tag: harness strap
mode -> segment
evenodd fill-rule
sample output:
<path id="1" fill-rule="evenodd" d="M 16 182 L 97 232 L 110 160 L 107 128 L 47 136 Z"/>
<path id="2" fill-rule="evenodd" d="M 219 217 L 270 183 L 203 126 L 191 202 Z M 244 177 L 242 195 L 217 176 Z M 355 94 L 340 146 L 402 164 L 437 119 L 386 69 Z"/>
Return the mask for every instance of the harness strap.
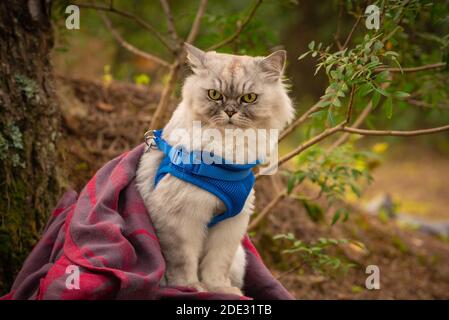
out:
<path id="1" fill-rule="evenodd" d="M 253 164 L 230 164 L 220 158 L 214 157 L 214 163 L 209 164 L 202 161 L 202 152 L 198 151 L 189 152 L 182 148 L 178 147 L 173 147 L 162 138 L 162 130 L 155 130 L 153 140 L 159 150 L 162 151 L 165 155 L 161 162 L 155 177 L 154 186 L 168 173 L 180 179 L 195 185 L 213 194 L 223 201 L 226 208 L 226 212 L 214 216 L 208 224 L 209 228 L 226 219 L 233 217 L 240 213 L 249 194 L 255 182 L 255 178 L 251 169 L 260 162 Z"/>
<path id="2" fill-rule="evenodd" d="M 169 157 L 171 164 L 175 165 L 184 172 L 194 174 L 200 176 L 207 177 L 219 180 L 230 181 L 238 181 L 242 180 L 252 173 L 252 168 L 260 162 L 258 161 L 254 164 L 245 164 L 239 165 L 231 164 L 227 164 L 221 158 L 215 157 L 217 163 L 208 164 L 201 161 L 202 157 L 200 152 L 196 151 L 192 152 L 186 152 L 186 150 L 180 147 L 173 147 L 166 142 L 161 136 L 162 134 L 162 130 L 154 130 L 154 141 L 159 150 Z"/>

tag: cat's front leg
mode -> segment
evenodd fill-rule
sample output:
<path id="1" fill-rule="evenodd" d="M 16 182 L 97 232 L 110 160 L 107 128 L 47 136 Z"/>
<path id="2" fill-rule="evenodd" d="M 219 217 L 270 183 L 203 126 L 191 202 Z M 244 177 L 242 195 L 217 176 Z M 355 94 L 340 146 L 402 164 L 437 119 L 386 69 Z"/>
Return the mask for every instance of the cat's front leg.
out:
<path id="1" fill-rule="evenodd" d="M 171 286 L 182 286 L 195 288 L 199 291 L 205 291 L 206 289 L 200 282 L 198 276 L 198 270 L 199 258 L 204 237 L 204 230 L 196 224 L 172 225 L 172 226 L 165 224 L 164 226 L 156 224 L 157 232 L 161 247 L 166 263 L 166 270 L 165 275 L 166 285 Z"/>
<path id="2" fill-rule="evenodd" d="M 172 177 L 166 177 L 159 184 L 157 188 L 150 198 L 150 205 L 152 212 L 151 217 L 157 233 L 166 264 L 165 280 L 167 285 L 172 286 L 181 286 L 192 287 L 200 291 L 205 291 L 204 286 L 200 282 L 198 276 L 198 271 L 199 261 L 207 231 L 206 225 L 210 218 L 210 214 L 205 214 L 204 202 L 192 196 L 192 192 L 197 190 L 190 190 L 192 187 L 184 182 Z"/>
<path id="3" fill-rule="evenodd" d="M 231 266 L 236 255 L 237 250 L 246 231 L 253 205 L 252 205 L 254 197 L 252 192 L 248 198 L 242 211 L 234 217 L 221 221 L 210 229 L 206 241 L 204 254 L 201 261 L 200 268 L 200 281 L 207 286 L 208 291 L 212 291 L 242 295 L 241 289 L 236 287 L 231 283 L 230 272 Z"/>

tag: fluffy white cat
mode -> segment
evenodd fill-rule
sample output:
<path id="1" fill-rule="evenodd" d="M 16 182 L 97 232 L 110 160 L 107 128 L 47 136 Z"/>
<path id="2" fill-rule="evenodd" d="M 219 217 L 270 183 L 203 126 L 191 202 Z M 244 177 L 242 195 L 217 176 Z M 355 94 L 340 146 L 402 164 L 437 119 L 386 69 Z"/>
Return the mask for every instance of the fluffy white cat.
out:
<path id="1" fill-rule="evenodd" d="M 226 209 L 222 201 L 210 192 L 168 174 L 154 187 L 155 174 L 164 155 L 158 149 L 152 149 L 142 155 L 137 174 L 137 187 L 143 198 L 157 232 L 166 264 L 165 281 L 167 285 L 173 285 L 193 287 L 201 291 L 212 291 L 225 293 L 242 294 L 245 266 L 245 253 L 241 245 L 241 241 L 246 231 L 250 215 L 253 211 L 254 189 L 249 195 L 240 213 L 210 228 L 206 227 L 213 216 L 223 213 Z M 273 53 L 267 57 L 255 57 L 205 52 L 186 43 L 187 57 L 193 72 L 185 81 L 182 92 L 182 99 L 163 132 L 163 138 L 172 145 L 182 144 L 193 138 L 192 124 L 196 121 L 201 123 L 202 128 L 213 128 L 222 132 L 226 129 L 282 129 L 293 117 L 293 107 L 282 80 L 286 57 L 286 52 L 282 50 Z M 175 141 L 171 134 L 175 129 L 186 129 L 185 141 Z M 211 141 L 201 141 L 201 148 Z M 235 148 L 235 145 L 224 145 L 223 148 Z"/>

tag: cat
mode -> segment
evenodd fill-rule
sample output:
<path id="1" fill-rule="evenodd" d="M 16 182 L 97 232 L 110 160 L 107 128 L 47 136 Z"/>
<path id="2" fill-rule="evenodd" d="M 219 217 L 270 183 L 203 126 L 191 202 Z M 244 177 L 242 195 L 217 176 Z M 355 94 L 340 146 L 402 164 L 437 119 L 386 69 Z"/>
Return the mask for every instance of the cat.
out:
<path id="1" fill-rule="evenodd" d="M 209 291 L 242 295 L 246 262 L 245 253 L 241 243 L 247 228 L 255 197 L 252 189 L 240 213 L 209 228 L 207 226 L 212 217 L 225 211 L 225 206 L 221 200 L 207 191 L 168 174 L 154 187 L 155 174 L 164 155 L 161 151 L 152 148 L 141 157 L 137 172 L 136 185 L 144 201 L 156 230 L 166 264 L 164 284 L 191 287 L 199 291 Z M 182 90 L 182 99 L 163 131 L 163 138 L 172 145 L 182 144 L 186 141 L 175 141 L 171 134 L 177 129 L 181 128 L 186 130 L 185 140 L 192 139 L 192 122 L 200 122 L 203 128 L 217 129 L 221 132 L 226 129 L 274 129 L 281 130 L 294 118 L 294 110 L 283 81 L 283 75 L 286 59 L 286 51 L 279 50 L 266 57 L 253 57 L 218 53 L 214 51 L 206 52 L 186 43 L 187 59 L 192 71 L 191 75 L 186 78 Z M 234 145 L 225 145 L 224 148 L 234 148 Z M 201 147 L 205 146 L 206 141 L 201 141 Z"/>

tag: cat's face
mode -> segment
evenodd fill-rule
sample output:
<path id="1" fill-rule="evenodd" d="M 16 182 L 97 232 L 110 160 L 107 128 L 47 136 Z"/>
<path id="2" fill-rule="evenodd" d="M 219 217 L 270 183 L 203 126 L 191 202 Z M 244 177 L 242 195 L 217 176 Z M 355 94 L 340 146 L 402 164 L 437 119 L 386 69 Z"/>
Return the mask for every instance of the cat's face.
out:
<path id="1" fill-rule="evenodd" d="M 207 126 L 213 128 L 227 128 L 282 129 L 293 117 L 293 109 L 291 103 L 281 79 L 286 57 L 285 51 L 277 51 L 266 58 L 232 55 L 213 52 L 204 52 L 190 45 L 186 44 L 189 62 L 192 67 L 193 74 L 187 78 L 183 88 L 183 101 L 192 113 L 194 120 L 198 120 Z"/>

